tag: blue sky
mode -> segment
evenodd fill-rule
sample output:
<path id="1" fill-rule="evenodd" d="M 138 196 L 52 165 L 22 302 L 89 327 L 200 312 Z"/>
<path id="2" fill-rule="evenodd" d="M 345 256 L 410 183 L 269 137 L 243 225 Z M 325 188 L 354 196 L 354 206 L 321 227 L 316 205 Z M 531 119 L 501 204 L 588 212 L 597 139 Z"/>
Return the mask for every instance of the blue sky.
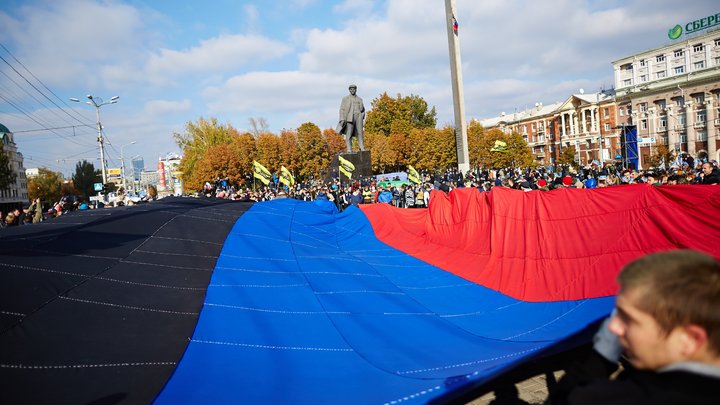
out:
<path id="1" fill-rule="evenodd" d="M 243 131 L 249 129 L 249 118 L 266 118 L 271 131 L 297 127 L 309 120 L 322 128 L 335 127 L 339 103 L 349 83 L 356 83 L 367 108 L 382 92 L 419 95 L 437 108 L 439 127 L 453 122 L 449 64 L 443 0 L 359 0 L 187 1 L 3 0 L 0 4 L 0 44 L 0 55 L 44 93 L 37 92 L 5 62 L 0 61 L 0 122 L 12 130 L 27 167 L 46 167 L 70 175 L 78 159 L 86 158 L 99 167 L 93 107 L 67 101 L 70 96 L 83 99 L 87 93 L 107 99 L 118 94 L 119 103 L 102 107 L 109 167 L 119 167 L 121 145 L 126 159 L 141 155 L 152 170 L 159 157 L 178 150 L 171 134 L 184 131 L 185 122 L 212 116 Z M 629 0 L 625 1 L 569 0 L 457 0 L 467 119 L 480 119 L 524 109 L 538 102 L 546 104 L 563 100 L 580 89 L 591 92 L 612 86 L 612 61 L 636 52 L 668 44 L 667 31 L 671 26 L 720 12 L 716 1 Z M 20 132 L 79 125 L 75 128 Z"/>

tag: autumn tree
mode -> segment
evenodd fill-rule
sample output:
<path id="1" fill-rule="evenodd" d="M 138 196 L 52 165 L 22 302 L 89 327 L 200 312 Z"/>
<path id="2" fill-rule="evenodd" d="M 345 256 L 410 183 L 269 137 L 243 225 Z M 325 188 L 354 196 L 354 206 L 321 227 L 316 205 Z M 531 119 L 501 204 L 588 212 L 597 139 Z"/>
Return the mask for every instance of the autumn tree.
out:
<path id="1" fill-rule="evenodd" d="M 0 137 L 0 190 L 5 190 L 15 183 L 16 179 L 16 175 L 12 168 L 9 156 L 5 153 L 4 148 L 4 139 Z"/>
<path id="2" fill-rule="evenodd" d="M 28 179 L 28 195 L 31 201 L 33 201 L 37 198 L 39 198 L 45 203 L 50 203 L 58 201 L 61 197 L 62 177 L 61 173 L 54 172 L 46 168 L 40 168 L 38 175 Z"/>
<path id="3" fill-rule="evenodd" d="M 373 172 L 384 173 L 389 171 L 393 168 L 397 167 L 397 162 L 388 142 L 389 138 L 381 134 L 368 132 L 365 136 L 365 143 L 366 149 L 371 151 L 371 164 Z"/>
<path id="4" fill-rule="evenodd" d="M 175 133 L 173 135 L 177 145 L 183 150 L 183 157 L 180 164 L 179 170 L 183 172 L 186 179 L 193 178 L 193 173 L 196 163 L 204 156 L 208 149 L 214 146 L 222 144 L 228 144 L 232 142 L 232 137 L 238 134 L 237 130 L 229 125 L 222 125 L 218 123 L 216 118 L 211 118 L 207 120 L 201 117 L 197 122 L 186 122 L 185 132 L 183 134 Z"/>
<path id="5" fill-rule="evenodd" d="M 81 195 L 88 197 L 95 194 L 94 185 L 96 183 L 102 183 L 102 176 L 100 171 L 95 169 L 93 164 L 86 160 L 82 160 L 76 164 L 75 171 L 72 176 L 72 180 L 75 187 Z"/>
<path id="6" fill-rule="evenodd" d="M 311 122 L 303 123 L 297 130 L 299 159 L 299 173 L 303 178 L 307 178 L 311 176 L 320 177 L 321 173 L 329 167 L 330 158 L 329 153 L 328 146 L 322 135 L 319 127 Z"/>
<path id="7" fill-rule="evenodd" d="M 674 159 L 673 154 L 667 145 L 657 142 L 652 149 L 654 149 L 654 153 L 651 153 L 649 157 L 649 163 L 651 167 L 660 167 L 664 163 L 669 166 L 669 165 Z"/>
<path id="8" fill-rule="evenodd" d="M 281 145 L 280 138 L 271 133 L 265 132 L 256 137 L 256 155 L 255 159 L 262 164 L 272 172 L 276 172 L 280 169 L 281 153 Z"/>
<path id="9" fill-rule="evenodd" d="M 328 144 L 328 148 L 330 156 L 334 156 L 339 153 L 344 153 L 346 150 L 346 145 L 344 135 L 337 132 L 333 128 L 328 128 L 323 131 L 323 136 Z"/>
<path id="10" fill-rule="evenodd" d="M 298 172 L 300 165 L 300 156 L 298 148 L 298 139 L 296 131 L 288 130 L 283 130 L 280 135 L 280 148 L 281 164 L 283 165 L 294 174 Z"/>
<path id="11" fill-rule="evenodd" d="M 257 118 L 249 118 L 250 129 L 250 133 L 256 138 L 262 134 L 268 132 L 269 125 L 266 119 L 262 117 Z"/>
<path id="12" fill-rule="evenodd" d="M 415 129 L 411 130 L 407 138 L 407 149 L 408 151 L 407 164 L 412 165 L 419 170 L 440 170 L 457 165 L 457 158 L 455 148 L 455 131 L 450 126 L 442 129 L 431 128 Z"/>
<path id="13" fill-rule="evenodd" d="M 197 190 L 203 186 L 197 187 L 198 183 L 203 185 L 205 181 L 211 181 L 217 179 L 228 179 L 231 184 L 244 183 L 244 175 L 246 169 L 235 150 L 232 144 L 221 144 L 210 147 L 202 158 L 196 163 L 195 170 L 193 174 L 192 189 Z M 204 181 L 196 181 L 196 179 L 204 179 Z"/>
<path id="14" fill-rule="evenodd" d="M 557 160 L 557 165 L 564 165 L 575 166 L 577 162 L 577 158 L 576 156 L 577 152 L 574 146 L 568 146 L 563 149 L 560 154 Z"/>
<path id="15" fill-rule="evenodd" d="M 472 136 L 468 135 L 469 141 L 473 138 L 473 156 L 470 157 L 471 162 L 475 161 L 478 166 L 489 168 L 522 167 L 528 167 L 532 166 L 534 162 L 532 153 L 522 135 L 515 132 L 507 134 L 496 128 L 485 131 L 481 131 L 476 127 L 474 127 Z M 504 142 L 506 146 L 503 151 L 492 151 L 496 141 Z"/>
<path id="16" fill-rule="evenodd" d="M 428 104 L 421 96 L 413 95 L 403 97 L 398 93 L 396 98 L 389 97 L 387 93 L 383 93 L 380 97 L 373 100 L 371 104 L 372 108 L 367 114 L 364 127 L 366 132 L 381 134 L 388 136 L 394 133 L 398 133 L 407 134 L 412 128 L 434 128 L 436 124 L 436 111 L 435 106 L 428 110 Z"/>

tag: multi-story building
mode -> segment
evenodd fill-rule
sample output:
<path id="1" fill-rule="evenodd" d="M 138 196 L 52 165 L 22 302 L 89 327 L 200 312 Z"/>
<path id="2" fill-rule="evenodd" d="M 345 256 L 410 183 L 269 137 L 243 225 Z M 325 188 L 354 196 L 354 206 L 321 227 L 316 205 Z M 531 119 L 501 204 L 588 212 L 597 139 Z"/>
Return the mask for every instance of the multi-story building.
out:
<path id="1" fill-rule="evenodd" d="M 659 145 L 666 145 L 671 152 L 689 155 L 697 159 L 719 159 L 720 141 L 718 134 L 720 130 L 720 30 L 715 30 L 657 48 L 637 53 L 613 62 L 619 125 L 634 126 L 637 130 L 640 167 L 646 166 L 650 156 Z"/>
<path id="2" fill-rule="evenodd" d="M 15 182 L 6 189 L 0 191 L 0 210 L 5 213 L 12 208 L 18 208 L 24 203 L 29 202 L 27 186 L 27 179 L 23 162 L 23 155 L 17 151 L 17 146 L 14 141 L 14 137 L 8 128 L 0 123 L 0 140 L 3 144 L 4 153 L 8 156 L 9 163 L 11 170 L 15 173 L 16 177 Z"/>
<path id="3" fill-rule="evenodd" d="M 627 157 L 627 143 L 621 134 L 629 127 L 637 130 L 638 168 L 648 167 L 651 155 L 657 153 L 659 145 L 666 145 L 671 153 L 688 155 L 701 160 L 720 160 L 720 30 L 715 30 L 668 45 L 635 54 L 613 62 L 615 77 L 615 89 L 591 94 L 574 94 L 563 102 L 547 106 L 537 105 L 532 109 L 479 121 L 486 128 L 499 128 L 506 132 L 516 132 L 524 136 L 539 164 L 553 164 L 564 148 L 573 146 L 577 153 L 577 161 L 584 166 L 595 159 L 604 162 L 622 156 Z"/>
<path id="4" fill-rule="evenodd" d="M 564 149 L 572 146 L 576 152 L 576 160 L 584 166 L 594 160 L 605 161 L 613 159 L 620 152 L 619 131 L 616 124 L 616 115 L 613 91 L 604 91 L 587 95 L 582 91 L 561 102 L 545 106 L 539 103 L 534 108 L 509 115 L 501 114 L 501 116 L 479 121 L 486 128 L 498 128 L 506 132 L 516 132 L 522 135 L 532 149 L 533 154 L 539 164 L 554 164 Z"/>

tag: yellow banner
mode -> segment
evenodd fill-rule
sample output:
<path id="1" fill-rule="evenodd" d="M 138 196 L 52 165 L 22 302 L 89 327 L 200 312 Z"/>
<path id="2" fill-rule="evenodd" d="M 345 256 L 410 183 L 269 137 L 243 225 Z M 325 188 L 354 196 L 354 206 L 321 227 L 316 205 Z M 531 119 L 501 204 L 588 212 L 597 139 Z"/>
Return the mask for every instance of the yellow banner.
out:
<path id="1" fill-rule="evenodd" d="M 421 179 L 419 174 L 413 166 L 409 165 L 408 166 L 408 180 L 416 184 L 420 184 L 421 183 Z"/>
<path id="2" fill-rule="evenodd" d="M 291 173 L 285 166 L 281 166 L 281 168 L 279 178 L 280 182 L 288 186 L 292 186 L 295 183 L 294 178 Z"/>
<path id="3" fill-rule="evenodd" d="M 341 156 L 338 156 L 339 162 L 339 168 L 340 172 L 347 176 L 348 178 L 352 178 L 352 173 L 355 169 L 355 168 L 354 164 Z"/>
<path id="4" fill-rule="evenodd" d="M 491 148 L 491 152 L 503 152 L 507 151 L 507 144 L 504 142 L 500 140 L 496 140 L 493 147 Z"/>
<path id="5" fill-rule="evenodd" d="M 267 186 L 272 179 L 272 175 L 269 170 L 259 163 L 253 160 L 254 170 L 254 177 L 257 178 Z"/>

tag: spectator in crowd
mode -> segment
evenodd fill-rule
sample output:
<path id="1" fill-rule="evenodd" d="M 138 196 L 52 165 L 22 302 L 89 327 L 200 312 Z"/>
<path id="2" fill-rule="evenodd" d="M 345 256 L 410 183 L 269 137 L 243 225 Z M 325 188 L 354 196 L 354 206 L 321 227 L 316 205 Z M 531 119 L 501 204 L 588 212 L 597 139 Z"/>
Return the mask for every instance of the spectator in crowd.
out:
<path id="1" fill-rule="evenodd" d="M 720 184 L 720 174 L 717 167 L 716 167 L 710 162 L 706 162 L 702 164 L 702 184 Z"/>
<path id="2" fill-rule="evenodd" d="M 720 320 L 718 309 L 720 305 L 720 261 L 708 255 L 688 250 L 679 250 L 648 255 L 632 262 L 623 269 L 618 277 L 620 287 L 613 315 L 601 327 L 594 339 L 594 349 L 588 358 L 568 369 L 567 374 L 551 392 L 547 404 L 717 404 L 720 397 Z M 607 378 L 617 370 L 619 356 L 624 352 L 623 371 L 613 381 Z"/>

